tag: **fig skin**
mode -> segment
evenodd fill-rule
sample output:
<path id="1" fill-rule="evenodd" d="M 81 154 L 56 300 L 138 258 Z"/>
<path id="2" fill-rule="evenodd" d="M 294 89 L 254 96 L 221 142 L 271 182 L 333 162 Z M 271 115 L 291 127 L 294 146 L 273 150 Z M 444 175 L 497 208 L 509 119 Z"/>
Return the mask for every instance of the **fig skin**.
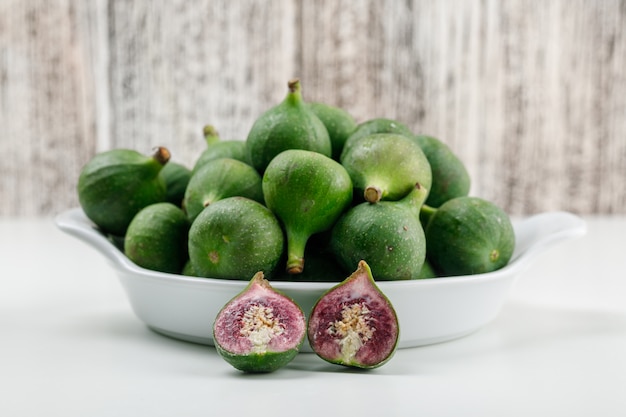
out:
<path id="1" fill-rule="evenodd" d="M 181 208 L 185 192 L 186 189 L 192 175 L 192 171 L 182 164 L 170 161 L 163 167 L 160 174 L 164 179 L 166 187 L 166 195 L 165 200 Z"/>
<path id="2" fill-rule="evenodd" d="M 297 354 L 306 336 L 306 318 L 300 307 L 290 298 L 273 288 L 261 272 L 257 272 L 244 290 L 225 305 L 218 314 L 213 324 L 213 336 L 217 352 L 226 361 L 238 370 L 250 373 L 264 373 L 273 372 L 287 365 Z"/>
<path id="3" fill-rule="evenodd" d="M 188 232 L 190 225 L 182 209 L 168 202 L 163 202 L 149 205 L 138 212 L 129 225 L 124 242 L 124 252 L 129 259 L 139 266 L 156 271 L 172 273 L 181 273 L 188 258 L 187 246 Z"/>
<path id="4" fill-rule="evenodd" d="M 357 125 L 354 117 L 344 109 L 319 102 L 309 102 L 308 106 L 318 117 L 326 127 L 331 141 L 332 149 L 332 158 L 339 162 L 344 145 L 348 138 L 356 129 Z"/>
<path id="5" fill-rule="evenodd" d="M 192 172 L 194 174 L 205 164 L 216 159 L 227 158 L 238 160 L 247 164 L 252 165 L 249 159 L 246 148 L 246 144 L 244 141 L 234 140 L 223 140 L 213 144 L 201 154 L 194 165 Z"/>
<path id="6" fill-rule="evenodd" d="M 245 197 L 263 204 L 262 178 L 254 168 L 244 162 L 230 158 L 221 158 L 208 161 L 193 174 L 186 189 L 182 205 L 190 221 L 193 221 L 204 208 L 222 199 L 237 196 Z"/>
<path id="7" fill-rule="evenodd" d="M 312 350 L 321 358 L 331 363 L 351 367 L 369 369 L 381 366 L 391 359 L 396 350 L 399 337 L 399 324 L 397 315 L 391 303 L 377 286 L 367 263 L 361 260 L 356 271 L 343 281 L 324 293 L 314 306 L 308 320 L 307 337 Z"/>
<path id="8" fill-rule="evenodd" d="M 345 271 L 349 271 L 360 259 L 366 259 L 377 280 L 410 280 L 420 278 L 426 255 L 427 240 L 419 218 L 420 210 L 428 192 L 425 188 L 416 183 L 414 189 L 400 201 L 382 201 L 376 204 L 362 203 L 349 209 L 335 224 L 331 232 L 330 249 Z"/>
<path id="9" fill-rule="evenodd" d="M 268 208 L 257 202 L 244 197 L 230 197 L 218 201 L 206 207 L 193 222 L 189 231 L 188 247 L 192 270 L 200 277 L 231 279 L 247 279 L 259 270 L 270 278 L 282 257 L 284 246 L 284 236 L 278 220 Z"/>
<path id="10" fill-rule="evenodd" d="M 249 160 L 259 173 L 263 174 L 270 161 L 281 152 L 290 149 L 300 149 L 312 151 L 331 157 L 332 153 L 332 146 L 328 132 L 324 124 L 308 107 L 302 98 L 300 80 L 294 78 L 288 82 L 289 92 L 281 103 L 271 108 L 261 115 L 254 123 L 247 136 L 246 143 Z"/>
<path id="11" fill-rule="evenodd" d="M 427 199 L 425 203 L 430 206 L 436 208 L 452 198 L 468 196 L 470 190 L 471 182 L 469 174 L 464 164 L 452 151 L 447 145 L 435 137 L 423 135 L 417 135 L 415 140 L 421 148 L 429 162 L 432 172 L 432 185 Z"/>
<path id="12" fill-rule="evenodd" d="M 438 276 L 428 259 L 425 259 L 424 263 L 417 279 L 426 279 L 437 278 Z"/>
<path id="13" fill-rule="evenodd" d="M 427 242 L 427 257 L 439 276 L 448 276 L 469 275 L 489 272 L 497 270 L 505 266 L 512 256 L 515 245 L 514 229 L 508 216 L 501 208 L 489 201 L 476 197 L 457 197 L 446 202 L 437 209 L 425 206 L 423 208 L 424 220 L 427 224 L 425 231 Z"/>
<path id="14" fill-rule="evenodd" d="M 282 222 L 287 238 L 287 273 L 300 274 L 304 269 L 304 254 L 308 239 L 314 234 L 328 230 L 352 202 L 352 182 L 347 172 L 340 164 L 329 157 L 312 151 L 292 149 L 282 152 L 274 158 L 268 166 L 262 181 L 263 193 L 266 204 Z"/>
<path id="15" fill-rule="evenodd" d="M 277 272 L 272 281 L 320 282 L 332 282 L 337 283 L 345 279 L 345 273 L 343 268 L 336 260 L 330 251 L 323 248 L 316 247 L 315 242 L 308 241 L 305 250 L 304 258 L 306 261 L 306 266 L 300 274 L 292 274 L 281 268 Z"/>
<path id="16" fill-rule="evenodd" d="M 342 153 L 341 162 L 351 177 L 355 190 L 356 195 L 363 194 L 363 198 L 370 203 L 376 203 L 382 200 L 399 200 L 408 194 L 413 188 L 415 183 L 420 183 L 425 189 L 430 190 L 432 179 L 431 167 L 421 148 L 411 139 L 403 135 L 386 133 L 379 133 L 366 136 L 354 141 L 349 149 Z"/>
<path id="17" fill-rule="evenodd" d="M 348 152 L 355 143 L 362 138 L 374 134 L 387 133 L 398 134 L 414 140 L 414 134 L 406 125 L 398 121 L 386 118 L 373 118 L 365 121 L 357 125 L 355 129 L 346 140 L 341 155 L 345 152 Z"/>
<path id="18" fill-rule="evenodd" d="M 229 158 L 238 160 L 250 165 L 251 165 L 247 151 L 246 142 L 239 140 L 222 140 L 213 125 L 205 125 L 203 129 L 203 134 L 207 147 L 200 155 L 197 159 L 192 169 L 192 174 L 194 174 L 206 163 L 213 160 L 223 158 Z"/>
<path id="19" fill-rule="evenodd" d="M 114 149 L 96 154 L 81 170 L 78 181 L 77 190 L 80 205 L 87 217 L 97 225 L 104 233 L 120 236 L 125 235 L 128 226 L 135 215 L 143 208 L 151 204 L 165 201 L 166 195 L 166 186 L 165 181 L 160 172 L 170 158 L 170 151 L 163 147 L 158 147 L 153 150 L 153 155 L 144 155 L 136 151 L 128 149 Z"/>

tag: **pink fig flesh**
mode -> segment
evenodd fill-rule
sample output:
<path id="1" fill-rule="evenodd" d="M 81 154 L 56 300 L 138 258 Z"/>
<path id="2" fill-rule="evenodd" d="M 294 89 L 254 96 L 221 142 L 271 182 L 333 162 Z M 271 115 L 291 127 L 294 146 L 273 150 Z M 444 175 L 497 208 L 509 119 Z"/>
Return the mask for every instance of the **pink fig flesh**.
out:
<path id="1" fill-rule="evenodd" d="M 253 278 L 245 290 L 227 304 L 218 314 L 215 321 L 213 334 L 218 353 L 238 369 L 250 372 L 270 372 L 288 363 L 297 353 L 306 333 L 306 321 L 303 313 L 299 306 L 289 298 L 273 289 L 264 277 L 262 272 L 258 272 Z"/>
<path id="2" fill-rule="evenodd" d="M 376 285 L 366 261 L 361 261 L 356 271 L 344 281 L 331 289 L 320 298 L 312 310 L 308 326 L 308 336 L 311 347 L 321 358 L 329 362 L 352 367 L 373 368 L 380 366 L 391 358 L 396 349 L 399 333 L 398 319 L 394 309 L 390 302 Z"/>

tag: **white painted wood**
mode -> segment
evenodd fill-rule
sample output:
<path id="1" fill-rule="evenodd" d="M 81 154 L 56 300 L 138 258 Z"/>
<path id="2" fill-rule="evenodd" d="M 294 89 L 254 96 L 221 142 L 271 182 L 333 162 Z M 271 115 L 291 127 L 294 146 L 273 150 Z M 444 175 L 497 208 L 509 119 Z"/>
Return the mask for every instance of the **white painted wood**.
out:
<path id="1" fill-rule="evenodd" d="M 288 78 L 300 76 L 305 99 L 322 101 L 345 108 L 360 121 L 375 117 L 396 118 L 417 132 L 431 134 L 448 143 L 467 165 L 473 179 L 472 194 L 492 200 L 517 216 L 556 208 L 581 213 L 626 214 L 626 4 L 619 0 L 596 1 L 480 0 L 330 1 L 177 0 L 165 2 L 3 0 L 0 4 L 0 124 L 5 132 L 0 138 L 0 216 L 50 215 L 77 204 L 74 186 L 81 166 L 98 151 L 122 146 L 147 152 L 154 145 L 169 146 L 175 159 L 190 165 L 204 148 L 200 132 L 204 124 L 212 122 L 226 139 L 244 139 L 255 118 L 284 97 Z"/>
<path id="2" fill-rule="evenodd" d="M 287 91 L 287 80 L 293 76 L 294 31 L 295 9 L 291 2 L 222 1 L 196 1 L 181 0 L 146 4 L 138 2 L 113 2 L 110 11 L 110 39 L 112 118 L 112 142 L 113 147 L 128 146 L 138 149 L 149 149 L 157 144 L 169 147 L 175 159 L 190 165 L 205 147 L 201 134 L 204 124 L 213 124 L 224 139 L 244 139 L 255 118 L 270 105 L 281 100 Z"/>
<path id="3" fill-rule="evenodd" d="M 467 165 L 473 180 L 472 194 L 493 200 L 515 214 L 561 209 L 584 213 L 624 213 L 626 201 L 626 125 L 626 7 L 619 1 L 586 2 L 554 1 L 441 1 L 415 1 L 401 2 L 358 2 L 348 9 L 333 9 L 331 1 L 305 3 L 304 14 L 316 16 L 303 31 L 304 50 L 315 50 L 302 65 L 305 82 L 313 87 L 315 98 L 346 106 L 360 120 L 375 117 L 397 118 L 416 131 L 437 136 L 452 147 Z M 315 30 L 325 23 L 329 29 L 324 31 Z"/>
<path id="4" fill-rule="evenodd" d="M 30 0 L 5 0 L 0 3 L 0 124 L 3 130 L 0 141 L 0 215 L 29 215 L 52 214 L 77 203 L 75 185 L 82 164 L 95 150 L 95 112 L 91 23 L 96 19 L 89 2 Z"/>

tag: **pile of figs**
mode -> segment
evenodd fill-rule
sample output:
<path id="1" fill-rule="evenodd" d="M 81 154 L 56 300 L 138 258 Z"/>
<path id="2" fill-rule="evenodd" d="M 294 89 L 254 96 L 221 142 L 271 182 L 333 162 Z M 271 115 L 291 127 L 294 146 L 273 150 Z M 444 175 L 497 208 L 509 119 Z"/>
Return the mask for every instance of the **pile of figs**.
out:
<path id="1" fill-rule="evenodd" d="M 515 238 L 507 213 L 490 201 L 469 195 L 471 181 L 464 165 L 446 144 L 434 137 L 416 134 L 399 121 L 379 117 L 359 123 L 345 110 L 322 103 L 304 102 L 299 79 L 292 79 L 285 99 L 258 117 L 245 140 L 222 140 L 213 125 L 204 126 L 203 133 L 207 146 L 191 168 L 171 160 L 170 150 L 157 146 L 149 156 L 130 149 L 115 149 L 96 154 L 81 170 L 77 188 L 80 205 L 88 218 L 120 247 L 132 262 L 147 269 L 192 276 L 251 281 L 245 290 L 220 311 L 213 330 L 219 353 L 239 370 L 265 373 L 279 368 L 292 359 L 306 335 L 314 351 L 330 362 L 365 368 L 379 366 L 392 356 L 399 330 L 393 308 L 377 287 L 375 281 L 427 279 L 491 272 L 505 266 L 512 255 Z M 337 284 L 322 297 L 306 321 L 298 306 L 271 287 L 271 281 L 331 281 Z"/>

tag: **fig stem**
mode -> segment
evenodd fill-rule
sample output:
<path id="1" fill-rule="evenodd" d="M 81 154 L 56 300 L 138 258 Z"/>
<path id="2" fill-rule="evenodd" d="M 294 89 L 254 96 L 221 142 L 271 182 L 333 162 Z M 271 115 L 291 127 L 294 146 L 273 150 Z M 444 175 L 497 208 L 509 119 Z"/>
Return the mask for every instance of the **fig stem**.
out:
<path id="1" fill-rule="evenodd" d="M 296 259 L 290 259 L 287 263 L 287 265 L 286 272 L 291 275 L 294 275 L 302 273 L 304 269 L 304 259 L 302 258 L 298 258 Z"/>
<path id="2" fill-rule="evenodd" d="M 421 219 L 423 225 L 428 225 L 431 219 L 437 211 L 437 209 L 432 207 L 425 204 L 420 208 L 420 221 Z"/>
<path id="3" fill-rule="evenodd" d="M 411 210 L 416 216 L 421 217 L 421 209 L 428 195 L 428 190 L 424 187 L 419 184 L 421 183 L 416 183 L 414 187 L 401 201 L 407 204 Z"/>
<path id="4" fill-rule="evenodd" d="M 295 93 L 300 92 L 301 87 L 299 78 L 294 78 L 288 81 L 288 86 L 290 93 Z"/>
<path id="5" fill-rule="evenodd" d="M 369 186 L 365 188 L 364 193 L 364 199 L 370 203 L 377 203 L 381 200 L 382 196 L 382 191 L 379 187 L 373 186 Z"/>
<path id="6" fill-rule="evenodd" d="M 160 146 L 153 148 L 152 158 L 156 160 L 159 164 L 163 166 L 169 161 L 171 157 L 171 153 L 170 152 L 167 148 Z"/>
<path id="7" fill-rule="evenodd" d="M 286 269 L 287 273 L 292 275 L 302 273 L 304 269 L 304 251 L 308 237 L 294 232 L 288 229 L 287 234 L 287 248 L 288 246 Z"/>
<path id="8" fill-rule="evenodd" d="M 289 93 L 287 94 L 286 101 L 291 105 L 299 105 L 302 103 L 301 86 L 300 80 L 297 77 L 288 81 L 288 85 Z"/>
<path id="9" fill-rule="evenodd" d="M 210 145 L 219 141 L 220 140 L 219 135 L 219 134 L 215 128 L 211 125 L 205 125 L 203 128 L 203 136 L 207 145 Z"/>

